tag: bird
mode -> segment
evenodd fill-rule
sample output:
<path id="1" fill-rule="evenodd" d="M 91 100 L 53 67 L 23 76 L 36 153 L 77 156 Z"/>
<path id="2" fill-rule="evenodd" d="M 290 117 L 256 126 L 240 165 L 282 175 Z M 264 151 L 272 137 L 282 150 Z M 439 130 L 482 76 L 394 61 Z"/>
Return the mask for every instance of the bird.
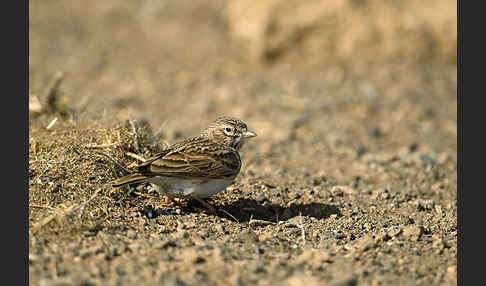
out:
<path id="1" fill-rule="evenodd" d="M 174 198 L 184 198 L 195 199 L 212 212 L 217 211 L 208 203 L 204 199 L 222 191 L 234 181 L 241 169 L 241 159 L 238 151 L 249 139 L 258 136 L 255 132 L 248 129 L 247 124 L 241 120 L 230 116 L 219 116 L 196 136 L 188 138 L 173 144 L 161 152 L 156 154 L 138 166 L 135 173 L 117 179 L 112 182 L 112 187 L 119 187 L 124 185 L 148 182 L 160 194 L 167 196 L 172 202 Z"/>

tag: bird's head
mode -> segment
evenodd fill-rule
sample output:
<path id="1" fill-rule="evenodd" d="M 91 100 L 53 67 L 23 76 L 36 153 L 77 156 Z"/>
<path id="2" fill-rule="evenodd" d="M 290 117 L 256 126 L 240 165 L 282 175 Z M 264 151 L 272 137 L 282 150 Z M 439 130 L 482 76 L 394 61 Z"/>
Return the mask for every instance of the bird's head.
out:
<path id="1" fill-rule="evenodd" d="M 201 132 L 201 136 L 202 135 L 211 139 L 215 141 L 229 146 L 238 150 L 239 150 L 245 141 L 250 138 L 257 136 L 255 132 L 248 130 L 246 123 L 238 119 L 231 117 L 227 116 L 223 116 L 218 118 L 209 125 L 206 129 Z"/>

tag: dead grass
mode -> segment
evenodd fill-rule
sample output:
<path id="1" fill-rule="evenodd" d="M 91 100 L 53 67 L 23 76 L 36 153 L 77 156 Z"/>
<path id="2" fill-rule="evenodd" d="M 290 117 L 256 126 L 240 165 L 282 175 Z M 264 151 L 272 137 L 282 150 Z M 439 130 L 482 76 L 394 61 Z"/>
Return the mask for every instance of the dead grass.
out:
<path id="1" fill-rule="evenodd" d="M 128 166 L 135 167 L 137 161 L 133 159 L 135 153 L 139 160 L 152 154 L 164 148 L 162 138 L 154 137 L 149 127 L 135 121 L 131 121 L 104 128 L 100 125 L 76 126 L 66 122 L 60 123 L 51 131 L 47 132 L 41 129 L 31 129 L 29 145 L 29 224 L 32 234 L 43 235 L 53 234 L 62 236 L 66 236 L 75 231 L 81 231 L 95 227 L 102 221 L 108 219 L 113 208 L 123 196 L 126 189 L 112 189 L 111 181 L 132 171 Z"/>

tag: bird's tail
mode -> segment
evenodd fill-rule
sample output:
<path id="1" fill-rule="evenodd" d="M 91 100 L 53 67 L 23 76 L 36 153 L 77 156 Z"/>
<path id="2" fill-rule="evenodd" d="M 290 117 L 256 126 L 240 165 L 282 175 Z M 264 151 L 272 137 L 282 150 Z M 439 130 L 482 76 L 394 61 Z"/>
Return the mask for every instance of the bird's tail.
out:
<path id="1" fill-rule="evenodd" d="M 148 177 L 144 175 L 136 173 L 134 174 L 129 175 L 119 178 L 112 182 L 112 186 L 114 187 L 118 187 L 126 184 L 137 183 L 139 183 L 145 181 Z"/>

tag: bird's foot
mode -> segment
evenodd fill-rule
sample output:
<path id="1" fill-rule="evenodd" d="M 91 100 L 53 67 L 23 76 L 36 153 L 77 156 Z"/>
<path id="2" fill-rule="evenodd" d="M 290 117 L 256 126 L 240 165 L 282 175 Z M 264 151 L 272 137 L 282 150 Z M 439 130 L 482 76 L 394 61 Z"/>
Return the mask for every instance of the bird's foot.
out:
<path id="1" fill-rule="evenodd" d="M 188 206 L 188 202 L 183 200 L 184 199 L 175 198 L 167 196 L 166 199 L 166 204 L 170 207 L 186 207 Z"/>
<path id="2" fill-rule="evenodd" d="M 216 209 L 211 205 L 202 199 L 198 198 L 195 197 L 194 199 L 201 203 L 204 207 L 208 209 L 211 213 L 216 214 Z"/>

